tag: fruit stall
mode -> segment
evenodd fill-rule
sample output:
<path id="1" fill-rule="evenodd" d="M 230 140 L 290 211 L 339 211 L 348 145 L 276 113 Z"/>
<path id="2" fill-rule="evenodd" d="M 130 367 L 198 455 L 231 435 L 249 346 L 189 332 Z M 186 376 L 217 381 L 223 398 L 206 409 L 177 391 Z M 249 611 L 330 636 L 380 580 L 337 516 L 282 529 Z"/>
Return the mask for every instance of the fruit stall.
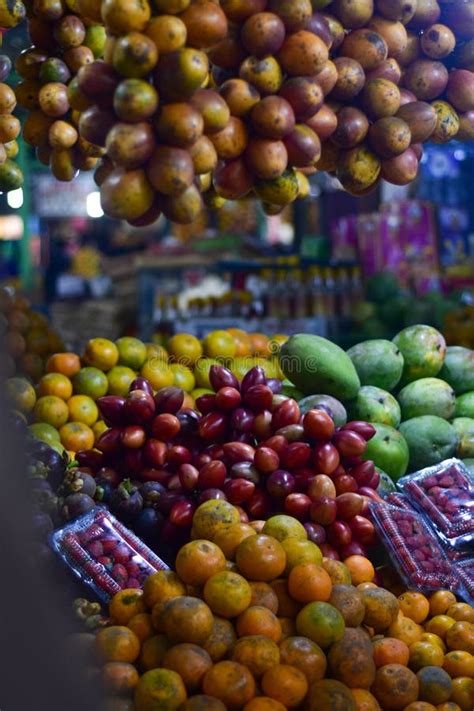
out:
<path id="1" fill-rule="evenodd" d="M 1 711 L 53 710 L 151 711 L 474 711 L 474 205 L 474 1 L 464 0 L 0 0 L 0 437 L 4 437 L 0 539 L 10 543 L 3 559 L 6 599 L 0 601 L 9 646 L 0 697 Z"/>

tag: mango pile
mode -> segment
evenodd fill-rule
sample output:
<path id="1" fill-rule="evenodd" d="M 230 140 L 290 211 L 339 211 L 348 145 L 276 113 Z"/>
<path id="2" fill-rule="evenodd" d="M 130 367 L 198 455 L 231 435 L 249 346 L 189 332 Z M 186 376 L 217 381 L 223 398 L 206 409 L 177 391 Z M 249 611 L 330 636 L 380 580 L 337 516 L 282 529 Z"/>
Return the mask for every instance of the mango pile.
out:
<path id="1" fill-rule="evenodd" d="M 89 638 L 99 661 L 108 710 L 181 711 L 240 709 L 247 711 L 280 711 L 303 708 L 313 711 L 471 711 L 474 703 L 474 609 L 444 589 L 429 595 L 393 588 L 393 593 L 375 581 L 373 565 L 363 556 L 353 556 L 344 562 L 323 558 L 318 546 L 306 540 L 301 524 L 291 517 L 277 516 L 251 525 L 233 522 L 231 504 L 208 502 L 195 511 L 193 540 L 182 547 L 176 559 L 176 571 L 157 571 L 145 581 L 144 590 L 124 589 L 113 597 L 109 606 L 110 624 Z"/>
<path id="2" fill-rule="evenodd" d="M 54 0 L 29 3 L 29 33 L 33 45 L 20 56 L 16 69 L 25 80 L 18 89 L 18 101 L 31 112 L 24 129 L 25 140 L 38 148 L 38 156 L 60 180 L 72 180 L 79 170 L 95 169 L 95 179 L 100 189 L 103 209 L 108 215 L 138 225 L 152 224 L 161 213 L 174 222 L 185 224 L 195 221 L 205 205 L 217 209 L 226 201 L 253 195 L 262 201 L 267 214 L 277 214 L 288 204 L 309 193 L 308 174 L 323 170 L 337 176 L 345 190 L 357 196 L 373 190 L 382 178 L 401 186 L 416 178 L 425 141 L 469 140 L 474 134 L 474 77 L 472 57 L 473 3 L 461 0 L 440 4 L 435 0 L 332 0 L 220 0 L 82 0 L 64 5 Z"/>

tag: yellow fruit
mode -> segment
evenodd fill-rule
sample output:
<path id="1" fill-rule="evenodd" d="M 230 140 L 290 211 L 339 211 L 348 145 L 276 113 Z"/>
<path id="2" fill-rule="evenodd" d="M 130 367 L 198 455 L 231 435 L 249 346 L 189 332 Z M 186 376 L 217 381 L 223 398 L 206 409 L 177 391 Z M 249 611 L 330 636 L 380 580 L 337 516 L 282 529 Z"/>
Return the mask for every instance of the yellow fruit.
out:
<path id="1" fill-rule="evenodd" d="M 34 389 L 30 383 L 26 379 L 18 377 L 14 377 L 7 380 L 6 385 L 6 393 L 8 401 L 13 405 L 13 407 L 23 413 L 28 413 L 32 411 L 36 402 L 36 394 Z"/>
<path id="2" fill-rule="evenodd" d="M 49 424 L 58 429 L 67 422 L 69 415 L 69 411 L 66 403 L 61 399 L 55 396 L 45 396 L 38 399 L 34 408 L 34 414 L 36 421 Z"/>
<path id="3" fill-rule="evenodd" d="M 173 372 L 168 365 L 167 362 L 159 358 L 155 357 L 146 361 L 140 371 L 141 375 L 149 381 L 154 390 L 158 390 L 165 387 L 173 385 L 174 380 L 174 376 Z"/>
<path id="4" fill-rule="evenodd" d="M 69 410 L 69 421 L 81 422 L 89 426 L 95 425 L 99 415 L 99 410 L 94 400 L 88 396 L 84 395 L 74 395 L 66 402 Z"/>
<path id="5" fill-rule="evenodd" d="M 171 358 L 177 363 L 186 366 L 193 366 L 202 355 L 203 351 L 200 341 L 194 335 L 185 333 L 180 333 L 171 337 L 167 344 L 167 348 Z"/>
<path id="6" fill-rule="evenodd" d="M 203 349 L 206 356 L 221 359 L 232 358 L 235 356 L 237 348 L 234 338 L 229 332 L 222 330 L 215 330 L 206 335 L 203 341 Z"/>
<path id="7" fill-rule="evenodd" d="M 194 390 L 196 382 L 193 372 L 185 365 L 178 363 L 171 363 L 169 366 L 174 376 L 174 380 L 173 385 L 182 389 L 189 394 Z"/>
<path id="8" fill-rule="evenodd" d="M 86 346 L 84 356 L 84 361 L 89 365 L 104 371 L 110 370 L 119 361 L 119 352 L 117 347 L 113 342 L 108 339 L 100 338 L 94 338 L 89 340 Z"/>

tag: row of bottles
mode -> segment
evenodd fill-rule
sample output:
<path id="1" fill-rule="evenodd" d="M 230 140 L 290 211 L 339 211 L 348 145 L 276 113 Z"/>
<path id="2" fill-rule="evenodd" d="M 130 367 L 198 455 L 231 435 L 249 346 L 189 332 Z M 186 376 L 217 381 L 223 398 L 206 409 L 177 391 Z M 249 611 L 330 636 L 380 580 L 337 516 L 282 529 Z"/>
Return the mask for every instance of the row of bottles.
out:
<path id="1" fill-rule="evenodd" d="M 184 321 L 199 318 L 228 318 L 257 319 L 270 318 L 285 321 L 307 318 L 323 318 L 333 324 L 339 319 L 350 319 L 355 307 L 364 297 L 361 275 L 359 267 L 330 267 L 312 266 L 304 270 L 300 268 L 265 268 L 259 271 L 247 272 L 244 276 L 224 274 L 223 279 L 228 283 L 229 289 L 218 296 L 195 297 L 188 299 L 168 294 L 158 294 L 155 305 L 155 323 L 159 324 L 160 330 L 172 330 L 174 320 Z"/>

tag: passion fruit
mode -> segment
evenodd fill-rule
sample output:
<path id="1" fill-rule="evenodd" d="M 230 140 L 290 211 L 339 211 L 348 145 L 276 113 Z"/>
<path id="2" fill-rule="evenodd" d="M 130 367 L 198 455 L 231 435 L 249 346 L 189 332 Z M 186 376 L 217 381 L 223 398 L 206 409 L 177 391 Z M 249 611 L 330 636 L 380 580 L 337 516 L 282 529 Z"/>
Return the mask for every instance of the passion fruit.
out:
<path id="1" fill-rule="evenodd" d="M 444 143 L 448 142 L 454 138 L 458 132 L 460 124 L 459 117 L 456 111 L 447 101 L 438 100 L 431 103 L 436 113 L 436 126 L 431 136 L 431 140 L 436 143 Z"/>
<path id="2" fill-rule="evenodd" d="M 315 77 L 323 92 L 324 96 L 330 93 L 336 84 L 338 79 L 338 72 L 335 63 L 331 60 L 327 60 L 324 64 L 322 68 Z"/>
<path id="3" fill-rule="evenodd" d="M 208 56 L 213 66 L 219 68 L 227 70 L 233 70 L 238 69 L 241 64 L 247 56 L 246 52 L 240 41 L 240 36 L 235 28 L 230 27 L 227 37 L 216 44 L 207 51 Z"/>
<path id="4" fill-rule="evenodd" d="M 377 0 L 377 10 L 382 16 L 390 20 L 400 21 L 405 25 L 412 19 L 415 13 L 419 0 Z"/>
<path id="5" fill-rule="evenodd" d="M 246 20 L 249 16 L 264 11 L 267 4 L 267 0 L 221 0 L 221 6 L 229 20 L 234 23 L 239 24 Z"/>
<path id="6" fill-rule="evenodd" d="M 66 114 L 69 109 L 69 102 L 67 92 L 67 88 L 64 84 L 57 82 L 53 82 L 43 85 L 39 92 L 38 98 L 40 107 L 44 114 L 51 117 L 58 118 Z"/>
<path id="7" fill-rule="evenodd" d="M 142 79 L 131 78 L 123 80 L 117 87 L 114 94 L 113 105 L 115 113 L 120 120 L 136 123 L 147 119 L 155 114 L 158 106 L 158 95 L 155 88 L 148 82 Z"/>
<path id="8" fill-rule="evenodd" d="M 210 139 L 207 136 L 203 135 L 189 147 L 188 151 L 191 157 L 196 175 L 204 175 L 213 171 L 218 162 L 218 158 L 216 150 Z"/>
<path id="9" fill-rule="evenodd" d="M 182 147 L 190 146 L 203 134 L 204 122 L 200 112 L 188 103 L 171 103 L 162 107 L 155 122 L 155 126 L 158 138 L 163 142 L 167 144 Z"/>
<path id="10" fill-rule="evenodd" d="M 334 60 L 338 76 L 337 81 L 330 95 L 334 99 L 346 102 L 356 97 L 361 91 L 365 83 L 365 73 L 360 63 L 354 59 L 347 57 L 339 57 Z"/>
<path id="11" fill-rule="evenodd" d="M 280 49 L 286 36 L 285 26 L 281 18 L 277 15 L 270 12 L 263 12 L 250 16 L 244 24 L 241 31 L 241 40 L 244 47 L 251 55 L 260 58 L 266 55 L 275 55 Z"/>
<path id="12" fill-rule="evenodd" d="M 474 110 L 471 110 L 459 116 L 460 123 L 458 133 L 456 134 L 456 138 L 461 141 L 469 141 L 474 140 Z"/>
<path id="13" fill-rule="evenodd" d="M 291 105 L 283 97 L 277 96 L 267 96 L 252 109 L 250 116 L 253 127 L 257 133 L 264 137 L 277 140 L 283 138 L 288 135 L 293 131 L 295 124 L 295 116 Z"/>
<path id="14" fill-rule="evenodd" d="M 265 179 L 270 179 L 278 177 L 282 175 L 286 169 L 288 164 L 288 154 L 285 145 L 282 141 L 255 137 L 250 140 L 244 155 L 246 165 L 250 172 L 258 178 Z"/>
<path id="15" fill-rule="evenodd" d="M 103 110 L 94 105 L 81 113 L 78 126 L 81 137 L 86 140 L 98 146 L 105 147 L 107 135 L 111 127 L 115 124 L 116 118 L 113 111 Z"/>
<path id="16" fill-rule="evenodd" d="M 397 85 L 400 83 L 402 73 L 400 66 L 396 59 L 390 57 L 383 62 L 375 69 L 367 73 L 367 80 L 382 78 L 390 81 Z"/>
<path id="17" fill-rule="evenodd" d="M 143 122 L 132 124 L 121 122 L 114 124 L 107 135 L 106 144 L 107 155 L 118 165 L 128 169 L 137 168 L 147 162 L 152 155 L 155 148 L 155 139 L 152 127 L 148 122 Z"/>
<path id="18" fill-rule="evenodd" d="M 239 74 L 240 78 L 250 83 L 264 96 L 277 93 L 282 85 L 283 77 L 280 65 L 276 59 L 272 56 L 268 56 L 261 58 L 250 56 L 243 61 L 240 67 Z"/>
<path id="19" fill-rule="evenodd" d="M 358 61 L 364 70 L 369 71 L 374 69 L 387 59 L 388 53 L 388 47 L 386 41 L 379 33 L 367 28 L 363 28 L 354 31 L 347 35 L 341 47 L 341 51 L 343 55 Z"/>
<path id="20" fill-rule="evenodd" d="M 321 171 L 325 171 L 333 174 L 337 168 L 341 151 L 335 144 L 330 141 L 326 141 L 322 143 L 321 155 L 319 160 L 316 164 L 317 169 Z"/>
<path id="21" fill-rule="evenodd" d="M 304 168 L 314 166 L 319 159 L 321 154 L 321 143 L 318 136 L 309 126 L 302 124 L 298 124 L 292 133 L 283 140 L 288 154 L 288 161 L 290 165 L 296 168 Z"/>
<path id="22" fill-rule="evenodd" d="M 356 29 L 365 26 L 372 16 L 374 8 L 373 0 L 358 0 L 356 3 L 351 0 L 336 0 L 332 4 L 332 8 L 335 14 L 341 22 L 344 27 L 348 29 Z"/>
<path id="23" fill-rule="evenodd" d="M 153 17 L 147 25 L 144 32 L 154 43 L 160 55 L 182 49 L 186 45 L 187 31 L 186 26 L 180 18 L 172 15 L 162 15 L 157 17 Z"/>
<path id="24" fill-rule="evenodd" d="M 408 41 L 407 31 L 404 25 L 399 21 L 389 19 L 377 16 L 373 16 L 368 23 L 368 28 L 376 31 L 386 42 L 388 49 L 388 56 L 391 57 L 403 52 L 407 47 Z"/>
<path id="25" fill-rule="evenodd" d="M 78 131 L 69 123 L 62 120 L 56 120 L 51 126 L 49 130 L 49 142 L 52 148 L 57 149 L 71 148 L 78 140 Z"/>
<path id="26" fill-rule="evenodd" d="M 0 189 L 2 192 L 6 192 L 17 189 L 23 185 L 24 177 L 20 168 L 14 161 L 7 159 L 2 163 L 0 165 Z"/>
<path id="27" fill-rule="evenodd" d="M 418 100 L 423 101 L 434 99 L 444 92 L 448 82 L 449 76 L 447 68 L 441 62 L 425 59 L 421 59 L 416 61 L 407 68 L 403 80 L 404 86 L 415 94 Z"/>
<path id="28" fill-rule="evenodd" d="M 160 206 L 163 213 L 168 219 L 179 224 L 190 224 L 196 220 L 202 211 L 203 207 L 203 203 L 201 194 L 198 188 L 193 184 L 177 196 L 162 196 L 160 199 Z"/>
<path id="29" fill-rule="evenodd" d="M 457 111 L 462 112 L 467 112 L 474 109 L 474 73 L 465 69 L 454 69 L 449 75 L 447 90 L 447 98 Z"/>
<path id="30" fill-rule="evenodd" d="M 211 89 L 200 89 L 196 91 L 191 100 L 191 104 L 201 113 L 204 121 L 204 133 L 207 134 L 215 133 L 224 129 L 228 124 L 230 117 L 230 111 L 225 101 L 219 93 Z"/>
<path id="31" fill-rule="evenodd" d="M 112 62 L 115 69 L 123 76 L 129 78 L 141 78 L 146 76 L 153 70 L 157 63 L 158 59 L 158 52 L 154 43 L 149 37 L 144 34 L 137 32 L 132 32 L 116 39 L 114 46 Z"/>
<path id="32" fill-rule="evenodd" d="M 259 198 L 266 203 L 283 206 L 287 205 L 294 201 L 298 197 L 299 187 L 298 180 L 293 170 L 287 170 L 280 177 L 269 180 L 260 180 L 256 182 L 254 189 Z"/>
<path id="33" fill-rule="evenodd" d="M 333 40 L 328 20 L 324 15 L 318 12 L 313 12 L 313 13 L 305 28 L 307 30 L 321 38 L 329 49 L 333 46 Z"/>
<path id="34" fill-rule="evenodd" d="M 415 179 L 418 171 L 418 160 L 415 151 L 411 148 L 409 148 L 401 154 L 383 161 L 381 174 L 384 179 L 393 184 L 398 185 L 407 185 Z"/>
<path id="35" fill-rule="evenodd" d="M 421 46 L 424 53 L 429 57 L 433 59 L 439 59 L 448 56 L 454 49 L 456 45 L 456 39 L 454 34 L 448 26 L 438 23 L 436 23 L 427 28 L 424 32 L 421 38 Z"/>
<path id="36" fill-rule="evenodd" d="M 322 106 L 324 99 L 323 91 L 316 77 L 295 77 L 287 80 L 282 86 L 280 92 L 280 96 L 286 100 L 292 108 L 297 121 L 303 121 L 314 115 Z"/>
<path id="37" fill-rule="evenodd" d="M 326 44 L 318 37 L 310 32 L 303 30 L 287 36 L 278 55 L 278 59 L 284 71 L 291 76 L 313 76 L 321 70 L 324 64 L 328 59 L 328 50 Z"/>
<path id="38" fill-rule="evenodd" d="M 441 12 L 440 6 L 436 0 L 417 0 L 414 14 L 409 23 L 411 29 L 413 29 L 417 31 L 422 30 L 431 25 L 437 22 L 440 16 Z"/>
<path id="39" fill-rule="evenodd" d="M 319 137 L 322 142 L 326 141 L 334 132 L 336 130 L 338 119 L 333 110 L 328 105 L 323 105 L 319 111 L 313 116 L 305 122 Z"/>
<path id="40" fill-rule="evenodd" d="M 386 79 L 378 78 L 380 79 L 372 79 L 366 82 L 362 95 L 362 101 L 364 108 L 371 117 L 375 119 L 395 115 L 400 106 L 400 91 L 396 84 Z"/>
<path id="41" fill-rule="evenodd" d="M 363 144 L 347 151 L 342 151 L 338 159 L 337 172 L 337 176 L 344 188 L 349 192 L 353 194 L 359 194 L 364 193 L 375 184 L 379 176 L 381 169 L 381 164 L 380 159 L 367 145 Z"/>
<path id="42" fill-rule="evenodd" d="M 161 55 L 154 76 L 154 82 L 160 98 L 173 102 L 183 101 L 188 99 L 201 87 L 208 76 L 209 68 L 209 62 L 205 53 L 197 49 L 186 47 L 179 50 Z"/>
<path id="43" fill-rule="evenodd" d="M 203 0 L 201 2 L 191 4 L 179 17 L 185 25 L 187 30 L 187 45 L 199 49 L 206 49 L 225 39 L 228 28 L 226 15 L 219 5 L 209 1 Z"/>
<path id="44" fill-rule="evenodd" d="M 325 13 L 321 13 L 323 18 L 328 24 L 329 29 L 331 37 L 331 45 L 327 45 L 334 51 L 338 49 L 342 43 L 344 39 L 346 33 L 344 28 L 342 24 L 334 15 Z"/>
<path id="45" fill-rule="evenodd" d="M 312 15 L 312 5 L 310 0 L 268 0 L 267 5 L 268 10 L 276 14 L 281 18 L 288 33 L 298 32 L 306 27 Z"/>
<path id="46" fill-rule="evenodd" d="M 241 157 L 234 160 L 223 162 L 219 164 L 214 172 L 213 179 L 214 189 L 219 197 L 225 199 L 237 200 L 242 198 L 248 194 L 252 189 L 255 180 L 254 176 L 247 168 L 245 162 Z"/>
<path id="47" fill-rule="evenodd" d="M 245 123 L 240 119 L 236 117 L 230 117 L 226 127 L 220 131 L 212 134 L 209 137 L 213 144 L 219 158 L 226 160 L 236 158 L 242 155 L 246 148 L 248 143 L 248 132 Z"/>
<path id="48" fill-rule="evenodd" d="M 146 171 L 149 182 L 155 190 L 166 195 L 178 195 L 192 184 L 194 177 L 194 171 L 193 162 L 189 152 L 181 148 L 164 146 L 158 146 L 154 151 L 148 163 Z"/>
<path id="49" fill-rule="evenodd" d="M 401 119 L 393 116 L 378 119 L 370 127 L 368 135 L 368 142 L 372 149 L 382 158 L 390 158 L 399 155 L 409 148 L 412 140 L 411 132 L 407 123 Z"/>
<path id="50" fill-rule="evenodd" d="M 410 130 L 413 143 L 423 143 L 429 139 L 435 129 L 437 120 L 435 109 L 429 104 L 425 102 L 419 102 L 415 101 L 401 106 L 396 115 L 396 116 L 404 121 L 408 126 Z"/>
<path id="51" fill-rule="evenodd" d="M 420 37 L 417 35 L 408 31 L 407 36 L 407 42 L 405 48 L 396 54 L 395 58 L 402 67 L 408 66 L 422 56 Z"/>
<path id="52" fill-rule="evenodd" d="M 50 168 L 53 175 L 56 179 L 62 182 L 71 182 L 77 175 L 79 169 L 76 167 L 74 157 L 75 159 L 74 153 L 72 149 L 53 149 L 50 158 Z"/>
<path id="53" fill-rule="evenodd" d="M 337 127 L 332 135 L 331 140 L 339 147 L 345 149 L 352 148 L 361 143 L 365 138 L 369 129 L 369 122 L 365 113 L 355 107 L 349 106 L 345 106 L 337 113 Z"/>
<path id="54" fill-rule="evenodd" d="M 101 17 L 109 33 L 113 35 L 123 35 L 135 31 L 140 32 L 143 30 L 150 19 L 151 13 L 150 5 L 147 1 L 139 0 L 102 0 L 101 7 Z"/>
<path id="55" fill-rule="evenodd" d="M 225 101 L 230 111 L 231 115 L 241 118 L 248 115 L 256 104 L 260 101 L 260 95 L 256 88 L 246 81 L 242 79 L 234 78 L 223 83 L 219 90 L 221 95 Z"/>

